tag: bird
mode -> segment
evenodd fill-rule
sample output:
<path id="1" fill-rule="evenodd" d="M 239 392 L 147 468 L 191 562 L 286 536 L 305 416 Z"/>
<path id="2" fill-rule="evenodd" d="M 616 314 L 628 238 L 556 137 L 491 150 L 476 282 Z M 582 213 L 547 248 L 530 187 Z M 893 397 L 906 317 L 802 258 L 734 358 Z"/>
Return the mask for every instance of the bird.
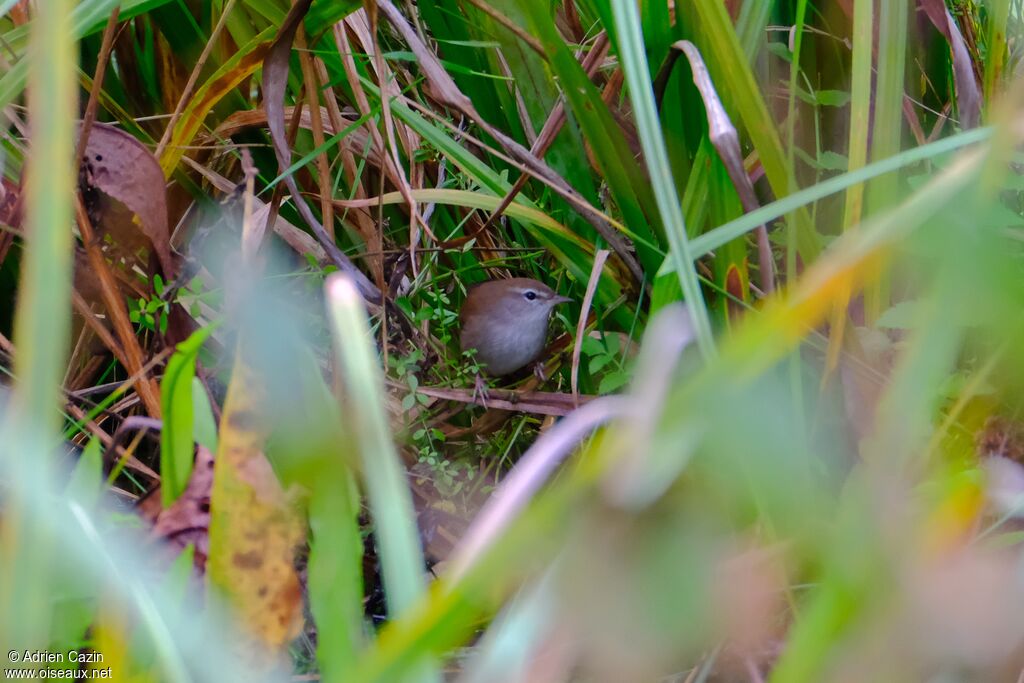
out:
<path id="1" fill-rule="evenodd" d="M 511 278 L 484 282 L 470 289 L 460 312 L 460 344 L 463 351 L 475 349 L 477 362 L 486 373 L 493 376 L 508 375 L 536 361 L 545 347 L 551 313 L 556 305 L 573 301 L 568 297 L 559 295 L 542 282 L 527 278 Z"/>

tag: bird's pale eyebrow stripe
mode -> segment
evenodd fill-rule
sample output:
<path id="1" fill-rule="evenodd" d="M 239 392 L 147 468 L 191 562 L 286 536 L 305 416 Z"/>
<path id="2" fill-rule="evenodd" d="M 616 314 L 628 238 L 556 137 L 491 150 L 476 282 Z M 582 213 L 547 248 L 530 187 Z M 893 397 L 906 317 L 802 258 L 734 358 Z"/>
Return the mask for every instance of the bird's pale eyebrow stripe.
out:
<path id="1" fill-rule="evenodd" d="M 548 300 L 552 296 L 550 294 L 538 289 L 530 287 L 513 287 L 512 290 L 518 294 L 523 295 L 529 293 L 533 293 L 538 300 Z"/>

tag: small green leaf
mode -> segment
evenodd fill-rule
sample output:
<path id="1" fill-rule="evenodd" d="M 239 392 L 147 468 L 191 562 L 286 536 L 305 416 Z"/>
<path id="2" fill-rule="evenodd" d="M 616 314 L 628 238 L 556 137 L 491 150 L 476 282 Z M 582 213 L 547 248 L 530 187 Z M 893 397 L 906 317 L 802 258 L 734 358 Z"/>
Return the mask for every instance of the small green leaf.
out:
<path id="1" fill-rule="evenodd" d="M 595 374 L 610 363 L 613 358 L 611 355 L 603 354 L 592 357 L 588 365 L 589 374 Z"/>
<path id="2" fill-rule="evenodd" d="M 192 377 L 192 395 L 194 422 L 193 427 L 193 434 L 194 440 L 212 452 L 217 453 L 217 429 L 212 409 L 204 386 L 198 378 Z"/>
<path id="3" fill-rule="evenodd" d="M 585 336 L 581 343 L 581 352 L 589 356 L 594 356 L 606 353 L 605 345 L 598 339 L 591 336 Z"/>
<path id="4" fill-rule="evenodd" d="M 601 381 L 599 387 L 599 394 L 605 394 L 613 392 L 628 383 L 630 378 L 627 372 L 617 372 L 606 375 Z"/>
<path id="5" fill-rule="evenodd" d="M 788 63 L 791 63 L 793 55 L 785 43 L 777 42 L 770 42 L 767 46 L 768 52 L 782 59 Z"/>
<path id="6" fill-rule="evenodd" d="M 192 471 L 194 447 L 194 410 L 192 381 L 195 375 L 195 363 L 202 345 L 217 325 L 210 325 L 196 331 L 187 339 L 179 344 L 168 362 L 161 385 L 161 402 L 163 410 L 163 428 L 161 434 L 161 452 L 162 500 L 164 507 L 170 506 L 184 491 Z"/>
<path id="7" fill-rule="evenodd" d="M 849 161 L 846 156 L 835 152 L 826 150 L 820 153 L 817 161 L 819 167 L 825 170 L 830 170 L 844 172 L 848 170 Z"/>

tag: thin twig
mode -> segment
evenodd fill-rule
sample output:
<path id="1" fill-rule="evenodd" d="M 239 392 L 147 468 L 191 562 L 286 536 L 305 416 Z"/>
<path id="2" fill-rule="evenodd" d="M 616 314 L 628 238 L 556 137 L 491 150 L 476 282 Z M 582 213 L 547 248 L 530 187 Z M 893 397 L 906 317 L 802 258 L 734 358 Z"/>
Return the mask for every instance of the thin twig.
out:
<path id="1" fill-rule="evenodd" d="M 120 6 L 116 5 L 111 12 L 102 37 L 101 48 L 97 60 L 96 70 L 82 122 L 76 149 L 75 163 L 80 164 L 85 151 L 90 130 L 95 120 L 98 101 L 111 51 L 115 32 L 119 18 Z"/>
<path id="2" fill-rule="evenodd" d="M 116 333 L 120 341 L 129 373 L 142 373 L 144 365 L 143 354 L 130 321 L 118 286 L 85 209 L 80 195 L 76 193 L 75 202 L 75 211 L 77 221 L 91 269 L 98 278 L 103 301 Z M 154 383 L 143 373 L 138 382 L 137 390 L 150 416 L 159 418 L 161 409 L 159 395 Z"/>

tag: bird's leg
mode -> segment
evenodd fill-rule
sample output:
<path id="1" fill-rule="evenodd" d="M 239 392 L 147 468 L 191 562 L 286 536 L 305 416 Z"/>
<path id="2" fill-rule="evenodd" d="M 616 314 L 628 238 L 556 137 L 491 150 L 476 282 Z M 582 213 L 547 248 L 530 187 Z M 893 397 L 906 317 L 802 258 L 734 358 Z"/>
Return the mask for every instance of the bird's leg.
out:
<path id="1" fill-rule="evenodd" d="M 481 374 L 476 374 L 475 378 L 474 389 L 472 396 L 472 401 L 475 403 L 479 399 L 480 404 L 486 409 L 487 407 L 487 400 L 489 393 L 486 382 Z"/>
<path id="2" fill-rule="evenodd" d="M 543 362 L 539 361 L 534 364 L 533 373 L 540 383 L 544 383 L 548 379 L 546 374 L 545 369 Z"/>

